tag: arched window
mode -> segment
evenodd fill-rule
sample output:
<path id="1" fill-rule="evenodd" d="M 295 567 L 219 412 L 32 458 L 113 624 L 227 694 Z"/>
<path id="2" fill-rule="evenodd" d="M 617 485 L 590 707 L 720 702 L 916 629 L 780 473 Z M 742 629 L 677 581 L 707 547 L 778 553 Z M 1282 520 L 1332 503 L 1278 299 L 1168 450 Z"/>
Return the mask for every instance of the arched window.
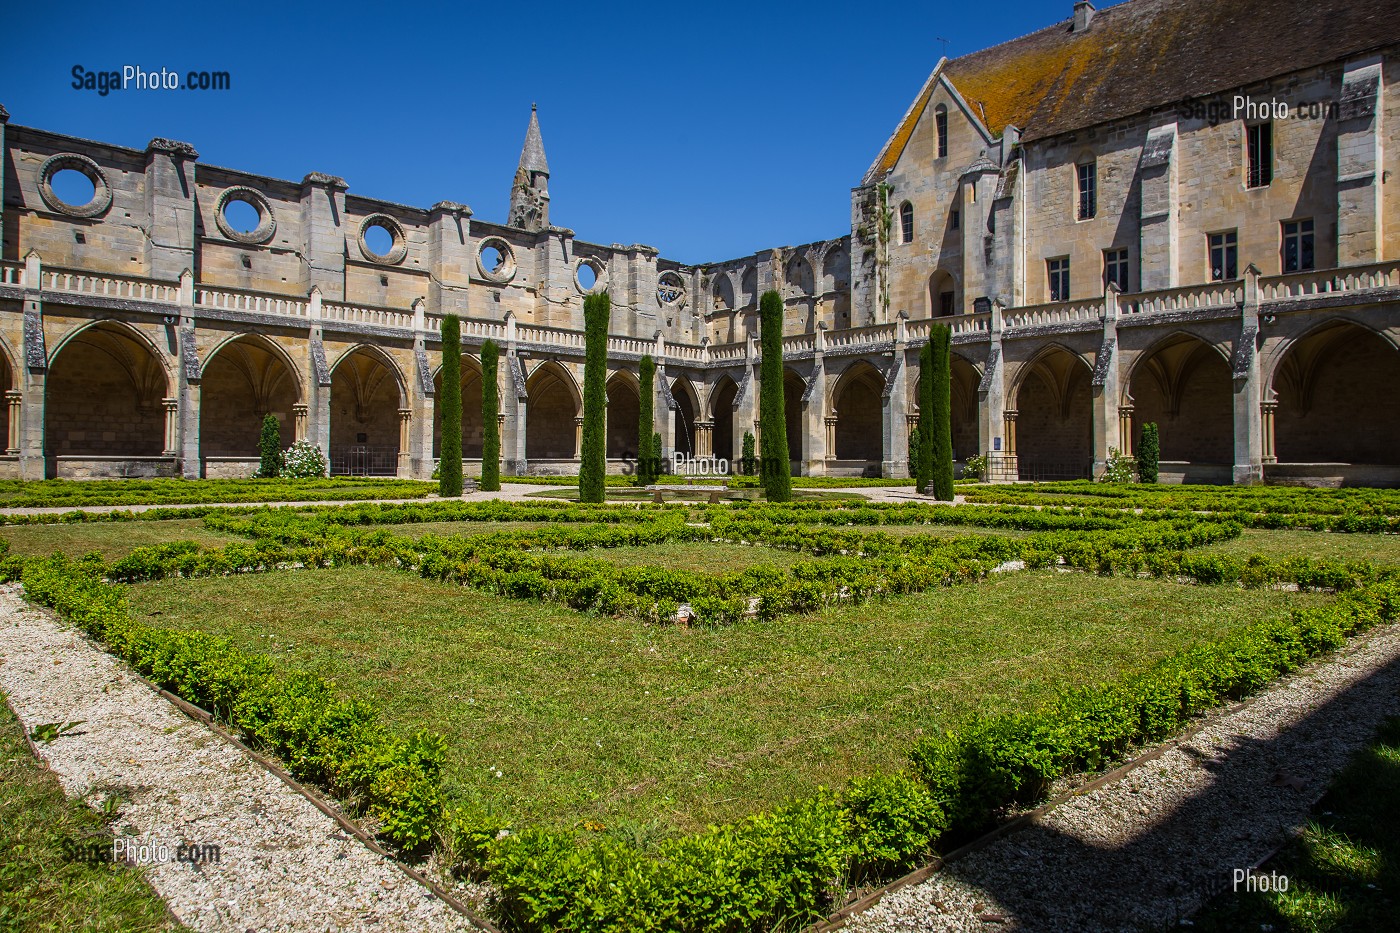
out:
<path id="1" fill-rule="evenodd" d="M 914 233 L 914 216 L 912 204 L 906 201 L 900 206 L 901 243 L 913 243 Z"/>
<path id="2" fill-rule="evenodd" d="M 948 131 L 947 110 L 945 106 L 939 105 L 935 111 L 935 123 L 937 147 L 937 157 L 942 158 L 948 156 Z"/>

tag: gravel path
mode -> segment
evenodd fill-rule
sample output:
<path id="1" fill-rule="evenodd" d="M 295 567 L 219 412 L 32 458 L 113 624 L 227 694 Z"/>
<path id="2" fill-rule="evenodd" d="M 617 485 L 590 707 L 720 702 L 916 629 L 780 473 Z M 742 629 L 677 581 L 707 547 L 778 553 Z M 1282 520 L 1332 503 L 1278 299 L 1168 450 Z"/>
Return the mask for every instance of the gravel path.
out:
<path id="1" fill-rule="evenodd" d="M 193 721 L 82 635 L 22 601 L 14 585 L 0 586 L 0 685 L 27 732 L 38 724 L 84 720 L 77 730 L 37 747 L 68 793 L 96 805 L 115 790 L 123 800 L 114 831 L 149 847 L 156 860 L 163 845 L 170 861 L 150 863 L 148 879 L 181 921 L 199 931 L 305 930 L 466 931 L 479 928 L 342 829 L 307 800 L 205 726 Z M 180 845 L 218 846 L 218 863 L 188 859 L 180 862 Z"/>
<path id="2" fill-rule="evenodd" d="M 923 882 L 892 892 L 867 911 L 852 918 L 845 929 L 865 933 L 906 933 L 910 931 L 1110 931 L 1161 928 L 1193 913 L 1213 893 L 1231 887 L 1233 869 L 1252 867 L 1306 822 L 1310 807 L 1350 757 L 1369 743 L 1385 716 L 1400 714 L 1400 625 L 1378 630 L 1262 693 L 1256 700 L 1224 714 L 1186 741 L 1114 782 L 1069 799 L 1016 831 L 953 863 Z"/>

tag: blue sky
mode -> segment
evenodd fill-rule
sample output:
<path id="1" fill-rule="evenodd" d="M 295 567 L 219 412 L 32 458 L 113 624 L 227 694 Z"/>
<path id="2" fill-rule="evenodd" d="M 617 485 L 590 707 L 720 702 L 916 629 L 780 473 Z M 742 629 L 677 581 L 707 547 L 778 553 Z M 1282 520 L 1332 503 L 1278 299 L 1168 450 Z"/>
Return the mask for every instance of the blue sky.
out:
<path id="1" fill-rule="evenodd" d="M 480 219 L 502 221 L 532 102 L 538 105 L 551 176 L 551 221 L 593 242 L 646 243 L 685 263 L 716 261 L 849 232 L 849 194 L 943 52 L 957 56 L 1069 18 L 1072 1 L 1009 0 L 995 8 L 963 3 L 881 4 L 643 3 L 415 4 L 380 2 L 317 5 L 145 4 L 126 10 L 99 3 L 15 4 L 4 17 L 10 41 L 0 59 L 0 99 L 14 122 L 136 148 L 158 135 L 191 142 L 203 161 L 297 181 L 312 170 L 343 176 L 356 194 L 422 207 L 444 199 L 468 203 Z M 148 69 L 229 71 L 231 91 L 126 91 L 107 94 L 72 89 L 74 64 L 88 71 L 119 70 L 128 64 Z"/>

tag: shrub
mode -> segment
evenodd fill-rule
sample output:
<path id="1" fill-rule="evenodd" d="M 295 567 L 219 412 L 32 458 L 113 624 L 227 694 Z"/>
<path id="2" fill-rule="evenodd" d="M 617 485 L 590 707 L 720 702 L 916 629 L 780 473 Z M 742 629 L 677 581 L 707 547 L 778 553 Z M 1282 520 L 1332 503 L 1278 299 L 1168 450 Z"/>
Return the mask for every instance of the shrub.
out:
<path id="1" fill-rule="evenodd" d="M 1150 422 L 1142 426 L 1137 453 L 1138 472 L 1141 483 L 1154 484 L 1158 482 L 1160 451 L 1159 431 L 1156 422 Z"/>
<path id="2" fill-rule="evenodd" d="M 986 478 L 987 466 L 986 456 L 978 454 L 966 459 L 963 471 L 963 478 L 968 479 L 983 480 Z"/>
<path id="3" fill-rule="evenodd" d="M 916 425 L 909 434 L 909 472 L 916 482 L 916 488 L 918 483 L 920 454 L 922 447 L 922 433 Z"/>
<path id="4" fill-rule="evenodd" d="M 283 453 L 281 476 L 285 478 L 314 478 L 325 477 L 328 472 L 328 465 L 324 454 L 320 448 L 308 441 L 303 440 L 296 442 Z"/>
<path id="5" fill-rule="evenodd" d="M 660 471 L 660 447 L 653 445 L 655 418 L 654 408 L 655 394 L 655 363 L 651 355 L 643 355 L 639 365 L 639 385 L 640 401 L 638 431 L 638 449 L 637 484 L 643 486 L 655 483 Z"/>
<path id="6" fill-rule="evenodd" d="M 778 291 L 769 291 L 763 294 L 760 304 L 762 354 L 760 372 L 760 469 L 766 497 L 771 502 L 786 502 L 791 500 L 791 471 L 787 436 L 782 347 L 783 303 Z"/>
<path id="7" fill-rule="evenodd" d="M 485 491 L 500 491 L 500 445 L 498 364 L 499 350 L 495 341 L 487 340 L 482 346 L 481 359 L 483 387 L 482 402 L 483 434 L 483 455 L 480 488 Z"/>
<path id="8" fill-rule="evenodd" d="M 1133 458 L 1123 456 L 1117 447 L 1110 447 L 1104 473 L 1100 478 L 1100 482 L 1121 484 L 1134 482 L 1136 464 Z"/>
<path id="9" fill-rule="evenodd" d="M 756 468 L 756 443 L 753 433 L 745 430 L 743 437 L 740 466 L 742 475 L 747 476 L 753 476 Z"/>
<path id="10" fill-rule="evenodd" d="M 441 452 L 438 466 L 439 494 L 444 497 L 461 497 L 463 488 L 462 441 L 461 349 L 460 320 L 456 315 L 448 314 L 441 321 L 442 356 L 441 377 Z"/>
<path id="11" fill-rule="evenodd" d="M 282 455 L 280 435 L 280 424 L 276 416 L 269 411 L 263 418 L 259 443 L 260 457 L 260 465 L 256 475 L 261 478 L 273 478 L 281 475 Z"/>
<path id="12" fill-rule="evenodd" d="M 953 456 L 951 434 L 951 388 L 950 353 L 951 331 L 947 325 L 935 324 L 931 328 L 930 344 L 931 350 L 931 422 L 932 436 L 930 444 L 931 491 L 935 499 L 950 502 L 954 500 L 953 478 Z"/>
<path id="13" fill-rule="evenodd" d="M 580 456 L 579 495 L 581 502 L 602 503 L 605 497 L 606 455 L 606 370 L 607 338 L 611 309 L 609 293 L 605 292 L 586 296 L 584 304 L 585 330 L 585 359 L 583 393 L 583 424 Z"/>

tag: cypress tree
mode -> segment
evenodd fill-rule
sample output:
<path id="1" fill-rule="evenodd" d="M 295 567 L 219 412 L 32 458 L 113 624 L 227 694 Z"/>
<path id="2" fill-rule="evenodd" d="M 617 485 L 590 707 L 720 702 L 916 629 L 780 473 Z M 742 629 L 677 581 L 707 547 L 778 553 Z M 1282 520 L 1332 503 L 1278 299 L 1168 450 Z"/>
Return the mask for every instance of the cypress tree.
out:
<path id="1" fill-rule="evenodd" d="M 922 494 L 929 494 L 933 483 L 933 423 L 934 419 L 933 364 L 933 348 L 931 339 L 921 349 L 918 395 L 919 401 L 918 432 L 920 442 L 916 460 L 917 468 L 916 475 L 917 491 Z"/>
<path id="2" fill-rule="evenodd" d="M 756 442 L 752 432 L 745 431 L 742 443 L 741 472 L 746 476 L 752 476 L 755 470 L 756 456 Z"/>
<path id="3" fill-rule="evenodd" d="M 640 376 L 639 380 L 640 404 L 638 430 L 638 447 L 637 484 L 643 486 L 655 483 L 659 470 L 659 450 L 652 447 L 654 429 L 655 363 L 651 355 L 644 355 L 640 362 Z"/>
<path id="4" fill-rule="evenodd" d="M 500 444 L 499 425 L 498 362 L 499 350 L 494 341 L 488 340 L 483 344 L 481 358 L 483 387 L 482 400 L 483 435 L 483 455 L 480 488 L 485 491 L 500 491 Z"/>
<path id="5" fill-rule="evenodd" d="M 260 464 L 258 476 L 262 478 L 274 478 L 280 475 L 282 455 L 280 440 L 280 424 L 275 415 L 269 412 L 262 421 L 259 445 L 260 455 Z"/>
<path id="6" fill-rule="evenodd" d="M 782 347 L 783 303 L 779 292 L 770 290 L 762 295 L 760 306 L 761 338 L 760 397 L 760 470 L 767 500 L 771 502 L 785 502 L 791 500 L 791 473 L 785 419 L 784 381 Z"/>
<path id="7" fill-rule="evenodd" d="M 441 381 L 441 449 L 439 465 L 439 495 L 446 497 L 460 497 L 463 492 L 461 364 L 460 319 L 455 315 L 445 315 L 441 324 L 442 354 Z"/>
<path id="8" fill-rule="evenodd" d="M 1158 483 L 1160 452 L 1159 429 L 1155 422 L 1150 422 L 1143 425 L 1140 436 L 1138 450 L 1138 470 L 1140 483 Z"/>
<path id="9" fill-rule="evenodd" d="M 583 418 L 581 459 L 579 483 L 580 502 L 604 502 L 606 462 L 606 356 L 611 307 L 608 292 L 602 292 L 585 297 L 584 307 L 585 329 L 585 362 L 583 396 Z"/>
<path id="10" fill-rule="evenodd" d="M 931 327 L 930 343 L 932 360 L 931 374 L 932 410 L 931 467 L 932 495 L 939 501 L 954 501 L 952 440 L 951 435 L 951 363 L 950 354 L 951 330 L 947 325 L 936 324 Z"/>

